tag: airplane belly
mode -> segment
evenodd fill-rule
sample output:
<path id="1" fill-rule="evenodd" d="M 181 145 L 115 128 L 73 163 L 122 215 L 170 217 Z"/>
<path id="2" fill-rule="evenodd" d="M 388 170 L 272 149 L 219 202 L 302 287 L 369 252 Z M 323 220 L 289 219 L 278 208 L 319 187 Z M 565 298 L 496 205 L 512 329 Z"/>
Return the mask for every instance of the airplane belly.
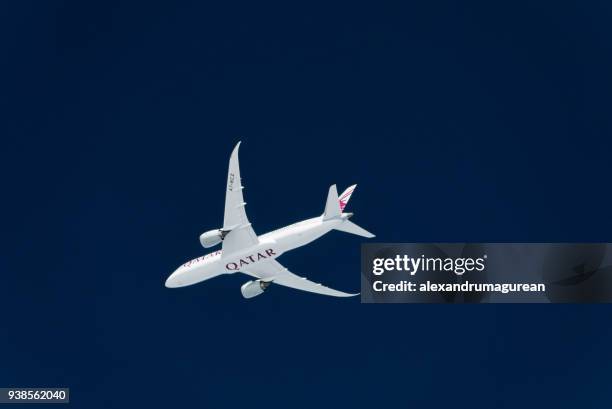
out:
<path id="1" fill-rule="evenodd" d="M 308 244 L 324 235 L 332 229 L 321 226 L 318 226 L 313 228 L 305 230 L 293 232 L 293 233 L 284 237 L 277 239 L 279 248 L 280 248 L 284 251 L 288 251 Z"/>

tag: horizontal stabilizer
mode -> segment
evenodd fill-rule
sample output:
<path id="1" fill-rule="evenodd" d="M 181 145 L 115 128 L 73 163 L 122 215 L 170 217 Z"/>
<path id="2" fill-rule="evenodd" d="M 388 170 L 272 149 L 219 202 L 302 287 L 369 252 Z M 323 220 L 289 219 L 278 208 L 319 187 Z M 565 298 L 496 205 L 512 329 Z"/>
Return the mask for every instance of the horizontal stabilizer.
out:
<path id="1" fill-rule="evenodd" d="M 342 213 L 339 200 L 337 189 L 335 184 L 330 186 L 327 199 L 323 217 L 323 220 L 331 219 L 335 217 L 339 217 Z"/>
<path id="2" fill-rule="evenodd" d="M 367 231 L 349 220 L 345 220 L 345 221 L 333 229 L 342 231 L 360 236 L 368 238 L 372 238 L 376 236 L 375 235 Z"/>

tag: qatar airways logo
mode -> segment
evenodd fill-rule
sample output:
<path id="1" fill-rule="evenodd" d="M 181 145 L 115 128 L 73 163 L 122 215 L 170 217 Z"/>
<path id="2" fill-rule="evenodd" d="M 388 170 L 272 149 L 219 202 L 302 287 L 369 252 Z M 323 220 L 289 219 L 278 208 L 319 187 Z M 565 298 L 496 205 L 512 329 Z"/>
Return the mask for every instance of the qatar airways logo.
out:
<path id="1" fill-rule="evenodd" d="M 273 249 L 268 249 L 263 252 L 259 252 L 245 257 L 236 262 L 230 262 L 226 264 L 225 269 L 232 271 L 236 271 L 243 267 L 256 262 L 276 255 Z"/>

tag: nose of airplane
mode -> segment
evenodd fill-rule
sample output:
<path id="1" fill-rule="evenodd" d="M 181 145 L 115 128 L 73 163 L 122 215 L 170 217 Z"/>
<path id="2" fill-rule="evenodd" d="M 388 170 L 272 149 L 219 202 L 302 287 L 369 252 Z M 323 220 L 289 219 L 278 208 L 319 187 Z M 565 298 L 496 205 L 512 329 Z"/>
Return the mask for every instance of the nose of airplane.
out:
<path id="1" fill-rule="evenodd" d="M 170 288 L 174 288 L 181 287 L 181 283 L 179 277 L 179 271 L 177 270 L 169 276 L 165 282 L 165 287 Z"/>

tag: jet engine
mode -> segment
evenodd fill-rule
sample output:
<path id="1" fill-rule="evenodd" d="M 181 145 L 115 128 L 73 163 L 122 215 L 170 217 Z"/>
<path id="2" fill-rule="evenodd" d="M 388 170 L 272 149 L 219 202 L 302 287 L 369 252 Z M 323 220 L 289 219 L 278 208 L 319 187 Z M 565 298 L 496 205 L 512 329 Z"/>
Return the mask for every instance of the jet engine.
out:
<path id="1" fill-rule="evenodd" d="M 220 243 L 223 239 L 225 235 L 222 229 L 217 229 L 215 230 L 208 231 L 200 235 L 200 242 L 203 247 L 206 248 L 212 247 Z"/>
<path id="2" fill-rule="evenodd" d="M 241 286 L 241 292 L 244 298 L 252 298 L 263 293 L 268 286 L 269 286 L 271 282 L 266 282 L 259 280 L 252 280 L 247 282 Z"/>

